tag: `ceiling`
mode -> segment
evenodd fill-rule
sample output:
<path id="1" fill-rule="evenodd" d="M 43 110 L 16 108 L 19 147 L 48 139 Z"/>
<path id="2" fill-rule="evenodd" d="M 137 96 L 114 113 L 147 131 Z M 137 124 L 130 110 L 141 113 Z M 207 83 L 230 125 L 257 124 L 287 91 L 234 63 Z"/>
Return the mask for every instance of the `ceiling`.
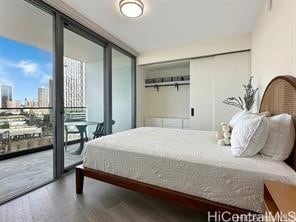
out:
<path id="1" fill-rule="evenodd" d="M 53 17 L 45 12 L 22 0 L 14 1 L 2 1 L 1 0 L 0 15 L 0 37 L 4 37 L 10 39 L 52 52 L 53 50 Z M 71 58 L 86 62 L 99 61 L 103 59 L 103 48 L 100 46 L 70 31 L 65 28 L 64 35 L 65 42 L 64 45 L 64 55 Z M 115 57 L 119 57 L 128 64 L 128 58 L 114 49 L 111 56 Z"/>
<path id="2" fill-rule="evenodd" d="M 142 0 L 145 6 L 143 17 L 133 19 L 125 17 L 119 12 L 118 0 L 62 0 L 67 4 L 78 11 L 132 48 L 141 53 L 164 49 L 174 47 L 178 47 L 201 41 L 210 40 L 235 36 L 251 32 L 258 14 L 263 4 L 264 0 Z"/>
<path id="3" fill-rule="evenodd" d="M 52 29 L 53 25 L 53 21 L 52 16 L 24 1 L 2 1 L 0 0 L 1 4 L 0 11 L 0 36 L 1 36 L 41 48 L 52 52 L 52 45 L 53 33 Z"/>

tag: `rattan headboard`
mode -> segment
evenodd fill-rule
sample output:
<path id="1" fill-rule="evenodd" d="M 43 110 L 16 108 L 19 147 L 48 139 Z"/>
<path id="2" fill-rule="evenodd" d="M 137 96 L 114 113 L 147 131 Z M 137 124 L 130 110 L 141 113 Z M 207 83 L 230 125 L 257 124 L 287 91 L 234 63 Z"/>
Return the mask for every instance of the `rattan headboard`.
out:
<path id="1" fill-rule="evenodd" d="M 296 126 L 296 78 L 292 76 L 287 75 L 285 76 L 280 76 L 276 77 L 270 82 L 265 91 L 261 101 L 260 112 L 269 111 L 273 115 L 281 114 L 282 113 L 286 113 L 292 115 L 294 119 L 294 126 Z M 296 169 L 296 143 L 294 143 L 294 147 L 292 152 L 290 156 L 286 161 L 295 171 Z"/>

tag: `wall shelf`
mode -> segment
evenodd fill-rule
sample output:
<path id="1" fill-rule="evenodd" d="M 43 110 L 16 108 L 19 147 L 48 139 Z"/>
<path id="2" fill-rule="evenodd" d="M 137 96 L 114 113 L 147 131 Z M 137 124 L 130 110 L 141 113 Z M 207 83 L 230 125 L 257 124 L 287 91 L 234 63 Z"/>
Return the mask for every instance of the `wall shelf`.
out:
<path id="1" fill-rule="evenodd" d="M 190 81 L 176 81 L 172 82 L 167 82 L 155 83 L 145 84 L 145 88 L 154 88 L 158 90 L 156 91 L 159 91 L 159 87 L 173 86 L 177 88 L 177 90 L 179 90 L 179 86 L 184 85 L 190 85 Z"/>

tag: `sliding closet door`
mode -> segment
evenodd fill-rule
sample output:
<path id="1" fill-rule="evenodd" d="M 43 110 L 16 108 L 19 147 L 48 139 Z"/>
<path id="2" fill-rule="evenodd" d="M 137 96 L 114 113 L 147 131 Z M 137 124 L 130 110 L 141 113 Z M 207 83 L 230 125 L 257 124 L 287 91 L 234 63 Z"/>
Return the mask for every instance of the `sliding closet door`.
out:
<path id="1" fill-rule="evenodd" d="M 214 126 L 213 124 L 214 112 L 213 100 L 214 98 L 214 87 L 213 83 L 214 77 L 214 57 L 210 57 L 208 58 L 204 58 L 192 60 L 190 62 L 190 101 L 191 111 L 190 128 L 200 130 L 212 130 Z"/>
<path id="2" fill-rule="evenodd" d="M 224 104 L 223 101 L 228 97 L 244 96 L 244 91 L 242 85 L 247 83 L 250 73 L 250 52 L 241 52 L 239 53 L 235 53 L 191 60 L 190 65 L 191 84 L 190 89 L 190 99 L 191 109 L 194 109 L 194 115 L 191 115 L 190 125 L 192 129 L 205 130 L 216 130 L 221 122 L 228 122 L 233 115 L 240 110 L 238 108 Z"/>
<path id="3" fill-rule="evenodd" d="M 214 118 L 214 128 L 212 129 L 217 129 L 220 123 L 229 121 L 234 114 L 240 110 L 234 106 L 230 106 L 223 103 L 223 100 L 228 97 L 234 97 L 243 96 L 245 92 L 242 85 L 247 83 L 251 72 L 250 69 L 250 52 L 243 52 L 241 53 L 234 53 L 215 57 L 215 79 L 214 77 L 215 95 L 214 106 L 216 111 Z"/>

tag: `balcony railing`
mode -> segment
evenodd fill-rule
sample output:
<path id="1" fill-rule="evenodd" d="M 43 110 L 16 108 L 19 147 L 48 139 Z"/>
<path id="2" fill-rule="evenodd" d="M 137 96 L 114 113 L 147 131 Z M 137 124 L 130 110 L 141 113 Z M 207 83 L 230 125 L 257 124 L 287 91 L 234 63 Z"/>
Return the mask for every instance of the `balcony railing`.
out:
<path id="1" fill-rule="evenodd" d="M 52 107 L 23 107 L 21 108 L 0 108 L 0 155 L 4 155 L 17 152 L 21 152 L 25 150 L 34 150 L 38 151 L 38 149 L 43 150 L 45 147 L 52 148 L 53 140 L 53 129 L 54 115 Z M 64 107 L 64 113 L 65 121 L 70 120 L 81 120 L 86 119 L 86 107 Z M 69 141 L 79 139 L 75 137 L 69 138 Z"/>

